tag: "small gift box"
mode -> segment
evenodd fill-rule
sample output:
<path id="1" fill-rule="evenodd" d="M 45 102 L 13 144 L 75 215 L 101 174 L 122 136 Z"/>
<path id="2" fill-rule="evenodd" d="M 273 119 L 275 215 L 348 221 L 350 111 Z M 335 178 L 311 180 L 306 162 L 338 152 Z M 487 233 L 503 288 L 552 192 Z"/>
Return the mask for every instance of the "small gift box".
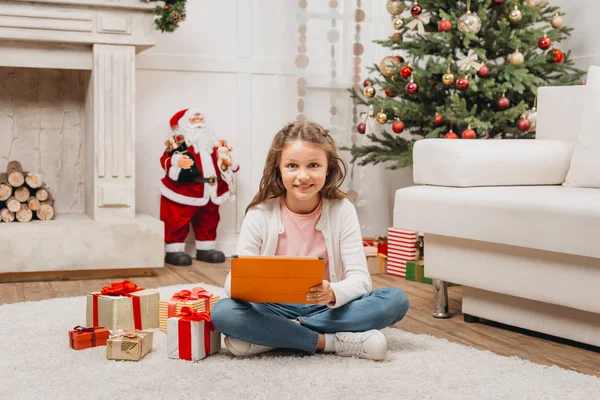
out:
<path id="1" fill-rule="evenodd" d="M 432 284 L 432 279 L 426 277 L 425 272 L 425 266 L 424 261 L 422 258 L 421 260 L 406 262 L 406 280 L 419 282 L 428 284 Z M 447 287 L 455 286 L 452 282 L 447 282 Z"/>
<path id="2" fill-rule="evenodd" d="M 158 311 L 159 293 L 155 290 L 149 290 L 139 287 L 130 281 L 125 280 L 121 282 L 115 282 L 108 286 L 102 287 L 100 292 L 89 293 L 87 297 L 86 312 L 86 326 L 103 326 L 111 330 L 121 329 L 126 330 L 137 330 L 158 328 Z"/>
<path id="3" fill-rule="evenodd" d="M 167 319 L 173 317 L 181 313 L 181 309 L 186 306 L 191 308 L 200 312 L 209 311 L 213 308 L 215 303 L 220 300 L 220 297 L 212 294 L 201 287 L 197 287 L 190 290 L 182 290 L 176 293 L 167 301 L 159 301 L 159 327 L 162 332 L 167 332 Z"/>
<path id="4" fill-rule="evenodd" d="M 417 232 L 397 229 L 390 227 L 388 230 L 388 243 L 387 274 L 405 277 L 406 273 L 406 263 L 410 261 L 415 261 L 418 257 L 416 246 L 418 236 Z"/>
<path id="5" fill-rule="evenodd" d="M 209 312 L 199 312 L 189 307 L 183 307 L 179 315 L 168 319 L 168 338 L 167 349 L 169 358 L 196 361 L 200 360 L 221 350 L 221 337 L 220 333 L 216 331 L 211 321 Z"/>
<path id="6" fill-rule="evenodd" d="M 152 350 L 153 334 L 152 332 L 137 331 L 133 332 L 128 332 L 117 330 L 109 338 L 106 344 L 106 358 L 109 360 L 124 360 L 137 361 L 144 357 L 148 353 Z"/>
<path id="7" fill-rule="evenodd" d="M 76 350 L 80 350 L 100 346 L 105 346 L 110 333 L 109 330 L 102 327 L 87 327 L 77 326 L 69 331 L 69 341 L 70 347 Z"/>

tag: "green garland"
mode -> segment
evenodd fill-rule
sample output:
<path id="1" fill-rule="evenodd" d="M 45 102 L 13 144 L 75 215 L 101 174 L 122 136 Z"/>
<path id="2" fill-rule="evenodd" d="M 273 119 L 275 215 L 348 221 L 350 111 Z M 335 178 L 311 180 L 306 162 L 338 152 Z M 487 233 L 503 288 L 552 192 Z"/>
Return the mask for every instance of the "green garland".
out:
<path id="1" fill-rule="evenodd" d="M 167 0 L 164 6 L 156 6 L 154 12 L 157 17 L 155 20 L 155 27 L 162 32 L 174 32 L 179 27 L 179 23 L 185 20 L 186 16 L 186 0 Z"/>

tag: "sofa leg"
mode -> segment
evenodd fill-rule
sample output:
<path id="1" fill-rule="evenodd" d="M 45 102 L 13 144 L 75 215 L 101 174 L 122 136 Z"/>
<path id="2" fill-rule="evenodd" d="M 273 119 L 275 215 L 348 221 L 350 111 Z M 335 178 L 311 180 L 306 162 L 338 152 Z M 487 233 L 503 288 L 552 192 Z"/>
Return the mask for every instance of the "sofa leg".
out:
<path id="1" fill-rule="evenodd" d="M 434 294 L 435 308 L 433 313 L 433 317 L 438 318 L 452 318 L 448 308 L 447 282 L 439 280 L 434 279 L 432 283 Z"/>
<path id="2" fill-rule="evenodd" d="M 469 314 L 463 314 L 464 318 L 464 322 L 469 323 L 478 323 L 480 320 L 480 318 L 475 316 L 473 316 Z"/>

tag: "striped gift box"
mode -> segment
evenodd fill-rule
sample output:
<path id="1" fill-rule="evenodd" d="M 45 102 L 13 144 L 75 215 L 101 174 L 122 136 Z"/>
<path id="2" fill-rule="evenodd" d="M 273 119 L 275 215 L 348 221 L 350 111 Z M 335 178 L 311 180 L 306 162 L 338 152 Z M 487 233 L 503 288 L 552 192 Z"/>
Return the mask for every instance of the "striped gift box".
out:
<path id="1" fill-rule="evenodd" d="M 388 230 L 388 248 L 387 271 L 388 274 L 402 277 L 406 277 L 406 263 L 415 260 L 417 257 L 417 250 L 415 246 L 418 236 L 417 232 L 398 229 L 390 227 Z"/>
<path id="2" fill-rule="evenodd" d="M 180 314 L 181 308 L 186 306 L 191 308 L 200 312 L 205 312 L 205 299 L 200 299 L 198 300 L 191 300 L 184 302 L 178 302 L 176 306 L 176 314 Z M 159 301 L 159 329 L 163 332 L 167 332 L 168 309 L 169 301 Z M 210 300 L 210 311 L 213 308 L 215 303 L 220 300 L 220 296 L 213 295 Z"/>

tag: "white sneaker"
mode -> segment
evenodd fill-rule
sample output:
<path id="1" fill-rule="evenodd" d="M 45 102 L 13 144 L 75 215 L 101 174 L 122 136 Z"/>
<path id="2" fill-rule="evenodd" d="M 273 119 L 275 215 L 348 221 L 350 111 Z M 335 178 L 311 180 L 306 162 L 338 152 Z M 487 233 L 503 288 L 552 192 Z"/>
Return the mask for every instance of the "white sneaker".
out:
<path id="1" fill-rule="evenodd" d="M 383 333 L 378 330 L 371 330 L 364 332 L 339 332 L 334 335 L 334 345 L 336 353 L 341 356 L 356 357 L 380 361 L 385 359 L 387 354 L 387 341 Z"/>
<path id="2" fill-rule="evenodd" d="M 265 346 L 254 344 L 249 343 L 240 339 L 230 337 L 226 336 L 224 339 L 225 344 L 229 352 L 235 356 L 240 357 L 255 355 L 264 353 L 274 349 L 274 347 Z"/>

